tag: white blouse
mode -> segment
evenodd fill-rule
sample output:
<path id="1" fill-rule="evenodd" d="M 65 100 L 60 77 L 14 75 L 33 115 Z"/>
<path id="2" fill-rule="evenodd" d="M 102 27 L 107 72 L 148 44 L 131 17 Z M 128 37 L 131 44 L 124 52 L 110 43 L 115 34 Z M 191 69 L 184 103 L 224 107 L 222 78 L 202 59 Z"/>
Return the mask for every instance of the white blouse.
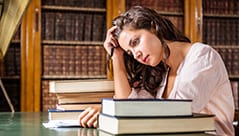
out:
<path id="1" fill-rule="evenodd" d="M 194 43 L 187 54 L 184 60 L 180 65 L 177 71 L 177 77 L 176 75 L 174 86 L 168 98 L 171 99 L 193 99 L 192 107 L 192 111 L 198 113 L 207 113 L 216 115 L 215 125 L 216 129 L 216 135 L 222 135 L 233 136 L 234 134 L 233 122 L 234 114 L 234 103 L 233 99 L 231 86 L 225 66 L 220 56 L 214 49 L 207 45 L 200 43 Z M 133 89 L 129 97 L 130 98 L 152 98 L 154 97 L 144 90 L 137 90 Z M 156 98 L 162 98 L 164 88 L 167 80 L 167 75 L 157 93 Z"/>

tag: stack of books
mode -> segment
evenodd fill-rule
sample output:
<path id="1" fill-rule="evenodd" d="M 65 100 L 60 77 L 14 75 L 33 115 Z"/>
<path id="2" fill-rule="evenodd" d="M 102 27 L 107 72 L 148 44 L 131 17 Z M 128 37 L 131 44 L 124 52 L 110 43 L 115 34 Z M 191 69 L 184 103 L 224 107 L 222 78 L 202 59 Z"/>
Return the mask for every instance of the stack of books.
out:
<path id="1" fill-rule="evenodd" d="M 214 115 L 203 114 L 197 113 L 192 113 L 191 108 L 192 100 L 186 100 L 164 99 L 102 99 L 102 111 L 98 118 L 98 129 L 104 133 L 108 133 L 113 135 L 124 134 L 146 134 L 183 133 L 203 133 L 209 131 L 215 131 L 214 122 Z"/>
<path id="2" fill-rule="evenodd" d="M 59 122 L 60 121 L 68 122 L 66 121 L 77 122 L 73 125 L 78 125 L 78 117 L 81 112 L 88 107 L 100 106 L 101 104 L 102 98 L 112 98 L 114 93 L 114 82 L 111 80 L 105 80 L 101 79 L 99 80 L 81 80 L 51 81 L 50 84 L 50 92 L 56 94 L 58 101 L 57 109 L 49 109 L 48 112 L 48 118 L 49 122 L 55 121 Z"/>
<path id="3" fill-rule="evenodd" d="M 114 93 L 114 82 L 111 80 L 103 79 L 99 79 L 101 80 L 71 80 L 51 81 L 50 84 L 50 89 L 49 89 L 51 93 L 55 93 L 57 97 L 58 103 L 58 107 L 65 110 L 84 110 L 86 107 L 100 105 L 102 97 L 103 98 L 112 98 Z"/>

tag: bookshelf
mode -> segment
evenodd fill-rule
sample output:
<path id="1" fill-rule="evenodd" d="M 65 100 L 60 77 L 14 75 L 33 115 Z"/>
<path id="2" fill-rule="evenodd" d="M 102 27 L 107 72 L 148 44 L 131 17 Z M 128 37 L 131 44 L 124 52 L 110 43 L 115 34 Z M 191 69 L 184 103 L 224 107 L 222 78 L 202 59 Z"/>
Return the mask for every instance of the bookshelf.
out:
<path id="1" fill-rule="evenodd" d="M 126 7 L 127 11 L 130 7 L 134 6 L 139 5 L 155 9 L 156 10 L 162 15 L 170 19 L 177 27 L 180 31 L 184 32 L 184 0 L 167 0 L 169 1 L 163 0 L 150 0 L 152 1 L 144 0 L 126 0 Z"/>
<path id="2" fill-rule="evenodd" d="M 20 24 L 20 22 L 25 11 L 28 6 L 29 2 L 28 0 L 24 0 L 20 2 L 18 1 L 1 0 L 0 3 L 0 38 L 1 43 L 0 48 L 0 79 L 1 83 L 0 92 L 0 100 L 1 98 L 0 107 L 0 111 L 9 111 L 9 107 L 13 113 L 15 110 L 19 111 L 20 107 L 19 99 L 20 95 L 20 47 L 21 49 L 20 42 L 20 29 L 18 29 Z M 8 97 L 8 93 L 11 99 L 9 101 Z M 6 98 L 8 102 L 6 104 Z M 9 42 L 12 41 L 12 43 Z"/>
<path id="3" fill-rule="evenodd" d="M 222 57 L 223 60 L 227 69 L 230 79 L 232 87 L 233 92 L 236 111 L 235 116 L 235 120 L 237 120 L 238 122 L 239 100 L 239 93 L 238 95 L 239 89 L 239 2 L 235 0 L 226 0 L 222 1 L 222 0 L 218 1 L 214 0 L 209 1 L 205 0 L 202 0 L 203 16 L 203 26 L 202 41 L 211 45 L 217 50 Z M 237 125 L 235 130 L 237 136 L 239 133 L 239 128 Z"/>
<path id="4" fill-rule="evenodd" d="M 231 79 L 239 79 L 239 38 L 238 40 L 239 34 L 239 13 L 238 2 L 233 0 L 221 1 L 216 2 L 215 0 L 209 1 L 203 0 L 203 33 L 203 42 L 207 43 L 213 46 L 221 55 L 225 63 L 226 67 Z"/>
<path id="5" fill-rule="evenodd" d="M 49 93 L 49 81 L 55 80 L 82 79 L 103 79 L 107 78 L 106 67 L 107 60 L 105 51 L 103 47 L 103 41 L 105 36 L 106 30 L 106 0 L 91 0 L 86 3 L 85 1 L 81 0 L 74 1 L 74 0 L 67 1 L 63 0 L 54 1 L 50 0 L 41 1 L 41 18 L 42 18 L 41 22 L 42 28 L 41 34 L 42 60 L 42 73 L 41 77 L 42 87 L 42 100 L 43 98 L 42 106 L 42 110 L 45 111 L 55 106 L 57 101 L 55 95 Z"/>
<path id="6" fill-rule="evenodd" d="M 9 46 L 4 57 L 1 61 L 0 68 L 0 76 L 5 89 L 11 101 L 15 111 L 20 111 L 20 101 L 19 103 L 20 97 L 20 73 L 21 69 L 20 64 L 20 29 L 19 27 L 17 31 L 14 35 L 12 41 Z M 0 105 L 0 111 L 9 111 L 11 110 L 3 93 L 1 89 L 0 92 L 0 100 L 1 98 Z"/>
<path id="7" fill-rule="evenodd" d="M 43 109 L 54 108 L 50 106 L 55 106 L 56 100 L 56 96 L 49 93 L 49 81 L 53 80 L 76 79 L 87 79 L 92 78 L 96 79 L 107 78 L 108 76 L 106 72 L 106 54 L 102 47 L 106 29 L 105 27 L 111 26 L 111 21 L 113 17 L 119 14 L 119 11 L 123 11 L 119 6 L 123 7 L 122 4 L 118 5 L 115 0 L 103 0 L 99 1 L 97 0 L 87 1 L 90 3 L 95 3 L 97 6 L 81 5 L 83 4 L 88 4 L 81 0 L 75 1 L 56 0 L 54 5 L 54 0 L 37 0 L 31 2 L 23 18 L 18 33 L 18 39 L 13 39 L 7 55 L 6 59 L 12 59 L 8 62 L 1 60 L 0 71 L 4 82 L 8 82 L 6 89 L 10 88 L 12 94 L 17 95 L 12 98 L 17 105 L 14 105 L 17 111 L 42 111 Z M 59 20 L 63 16 L 66 21 L 64 23 L 72 24 L 67 21 L 73 19 L 80 22 L 75 23 L 75 25 L 82 25 L 80 21 L 84 16 L 83 20 L 88 19 L 87 15 L 91 16 L 90 24 L 96 20 L 103 24 L 96 23 L 91 30 L 84 26 L 79 27 L 79 29 L 74 31 L 74 27 L 67 25 L 71 28 L 63 31 L 68 32 L 66 33 L 75 32 L 80 36 L 74 36 L 74 38 L 70 36 L 61 38 L 57 38 L 54 33 L 49 35 L 45 28 L 45 23 L 46 19 L 55 21 L 55 17 L 50 19 L 46 17 L 49 14 L 57 14 Z M 54 65 L 58 65 L 58 67 L 52 67 L 54 66 L 46 67 L 51 63 L 49 58 L 51 58 Z M 59 60 L 62 59 L 64 63 L 60 62 L 56 64 L 54 56 Z M 69 63 L 67 67 L 62 68 L 61 66 L 66 63 Z M 81 37 L 84 35 L 90 35 L 90 37 Z M 78 60 L 77 59 L 82 56 L 86 57 Z M 55 33 L 55 26 L 52 26 L 53 30 Z M 84 29 L 85 34 L 82 33 L 81 29 Z M 98 31 L 93 34 L 93 29 Z M 69 58 L 63 59 L 65 57 L 71 57 L 69 62 Z M 96 36 L 97 33 L 100 33 L 99 37 Z M 99 21 L 103 18 L 104 16 L 104 21 Z M 18 60 L 13 60 L 13 56 Z M 63 56 L 67 54 L 71 54 L 68 56 Z M 107 15 L 105 11 L 109 11 Z M 9 72 L 9 69 L 14 71 Z M 11 52 L 17 50 L 17 52 Z M 82 55 L 80 54 L 88 54 L 86 55 Z M 55 24 L 50 22 L 50 24 Z M 84 73 L 80 71 L 85 71 Z"/>

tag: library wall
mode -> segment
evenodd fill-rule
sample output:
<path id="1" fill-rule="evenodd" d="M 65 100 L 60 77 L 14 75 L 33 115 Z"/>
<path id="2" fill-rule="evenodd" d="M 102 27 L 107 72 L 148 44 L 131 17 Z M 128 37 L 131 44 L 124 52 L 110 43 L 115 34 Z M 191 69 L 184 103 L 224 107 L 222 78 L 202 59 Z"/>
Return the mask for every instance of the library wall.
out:
<path id="1" fill-rule="evenodd" d="M 20 28 L 19 28 L 13 37 L 12 41 L 7 50 L 5 57 L 1 60 L 0 69 L 0 77 L 4 86 L 4 87 L 8 94 L 14 107 L 15 111 L 20 111 L 20 70 L 21 72 L 20 59 Z M 0 87 L 0 111 L 9 111 L 11 110 L 5 97 Z"/>
<path id="2" fill-rule="evenodd" d="M 42 30 L 41 34 L 42 40 L 42 110 L 46 111 L 50 108 L 55 108 L 57 101 L 55 94 L 49 93 L 49 81 L 56 80 L 79 79 L 99 79 L 106 78 L 106 53 L 103 47 L 103 41 L 105 37 L 106 29 L 106 0 L 90 0 L 86 2 L 83 0 L 43 0 L 42 3 Z"/>
<path id="3" fill-rule="evenodd" d="M 218 51 L 222 58 L 224 62 L 228 72 L 231 82 L 234 97 L 235 105 L 237 112 L 239 109 L 239 99 L 238 101 L 239 93 L 238 95 L 239 87 L 239 2 L 234 0 L 213 0 L 207 1 L 209 0 L 204 0 L 202 1 L 203 13 L 203 42 L 208 44 Z"/>
<path id="4" fill-rule="evenodd" d="M 180 31 L 184 32 L 184 0 L 150 0 L 152 1 L 144 0 L 126 0 L 126 9 L 129 9 L 130 7 L 140 5 L 146 7 L 152 8 L 156 10 L 162 15 L 170 19 L 174 24 Z"/>

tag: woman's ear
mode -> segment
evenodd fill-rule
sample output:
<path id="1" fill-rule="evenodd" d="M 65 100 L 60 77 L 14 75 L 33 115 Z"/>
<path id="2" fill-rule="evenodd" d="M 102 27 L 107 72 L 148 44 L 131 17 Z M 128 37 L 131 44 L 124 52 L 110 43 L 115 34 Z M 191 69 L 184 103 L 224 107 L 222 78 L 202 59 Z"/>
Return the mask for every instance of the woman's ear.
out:
<path id="1" fill-rule="evenodd" d="M 156 35 L 157 35 L 156 28 L 157 27 L 154 21 L 151 21 L 151 27 L 150 31 Z"/>

